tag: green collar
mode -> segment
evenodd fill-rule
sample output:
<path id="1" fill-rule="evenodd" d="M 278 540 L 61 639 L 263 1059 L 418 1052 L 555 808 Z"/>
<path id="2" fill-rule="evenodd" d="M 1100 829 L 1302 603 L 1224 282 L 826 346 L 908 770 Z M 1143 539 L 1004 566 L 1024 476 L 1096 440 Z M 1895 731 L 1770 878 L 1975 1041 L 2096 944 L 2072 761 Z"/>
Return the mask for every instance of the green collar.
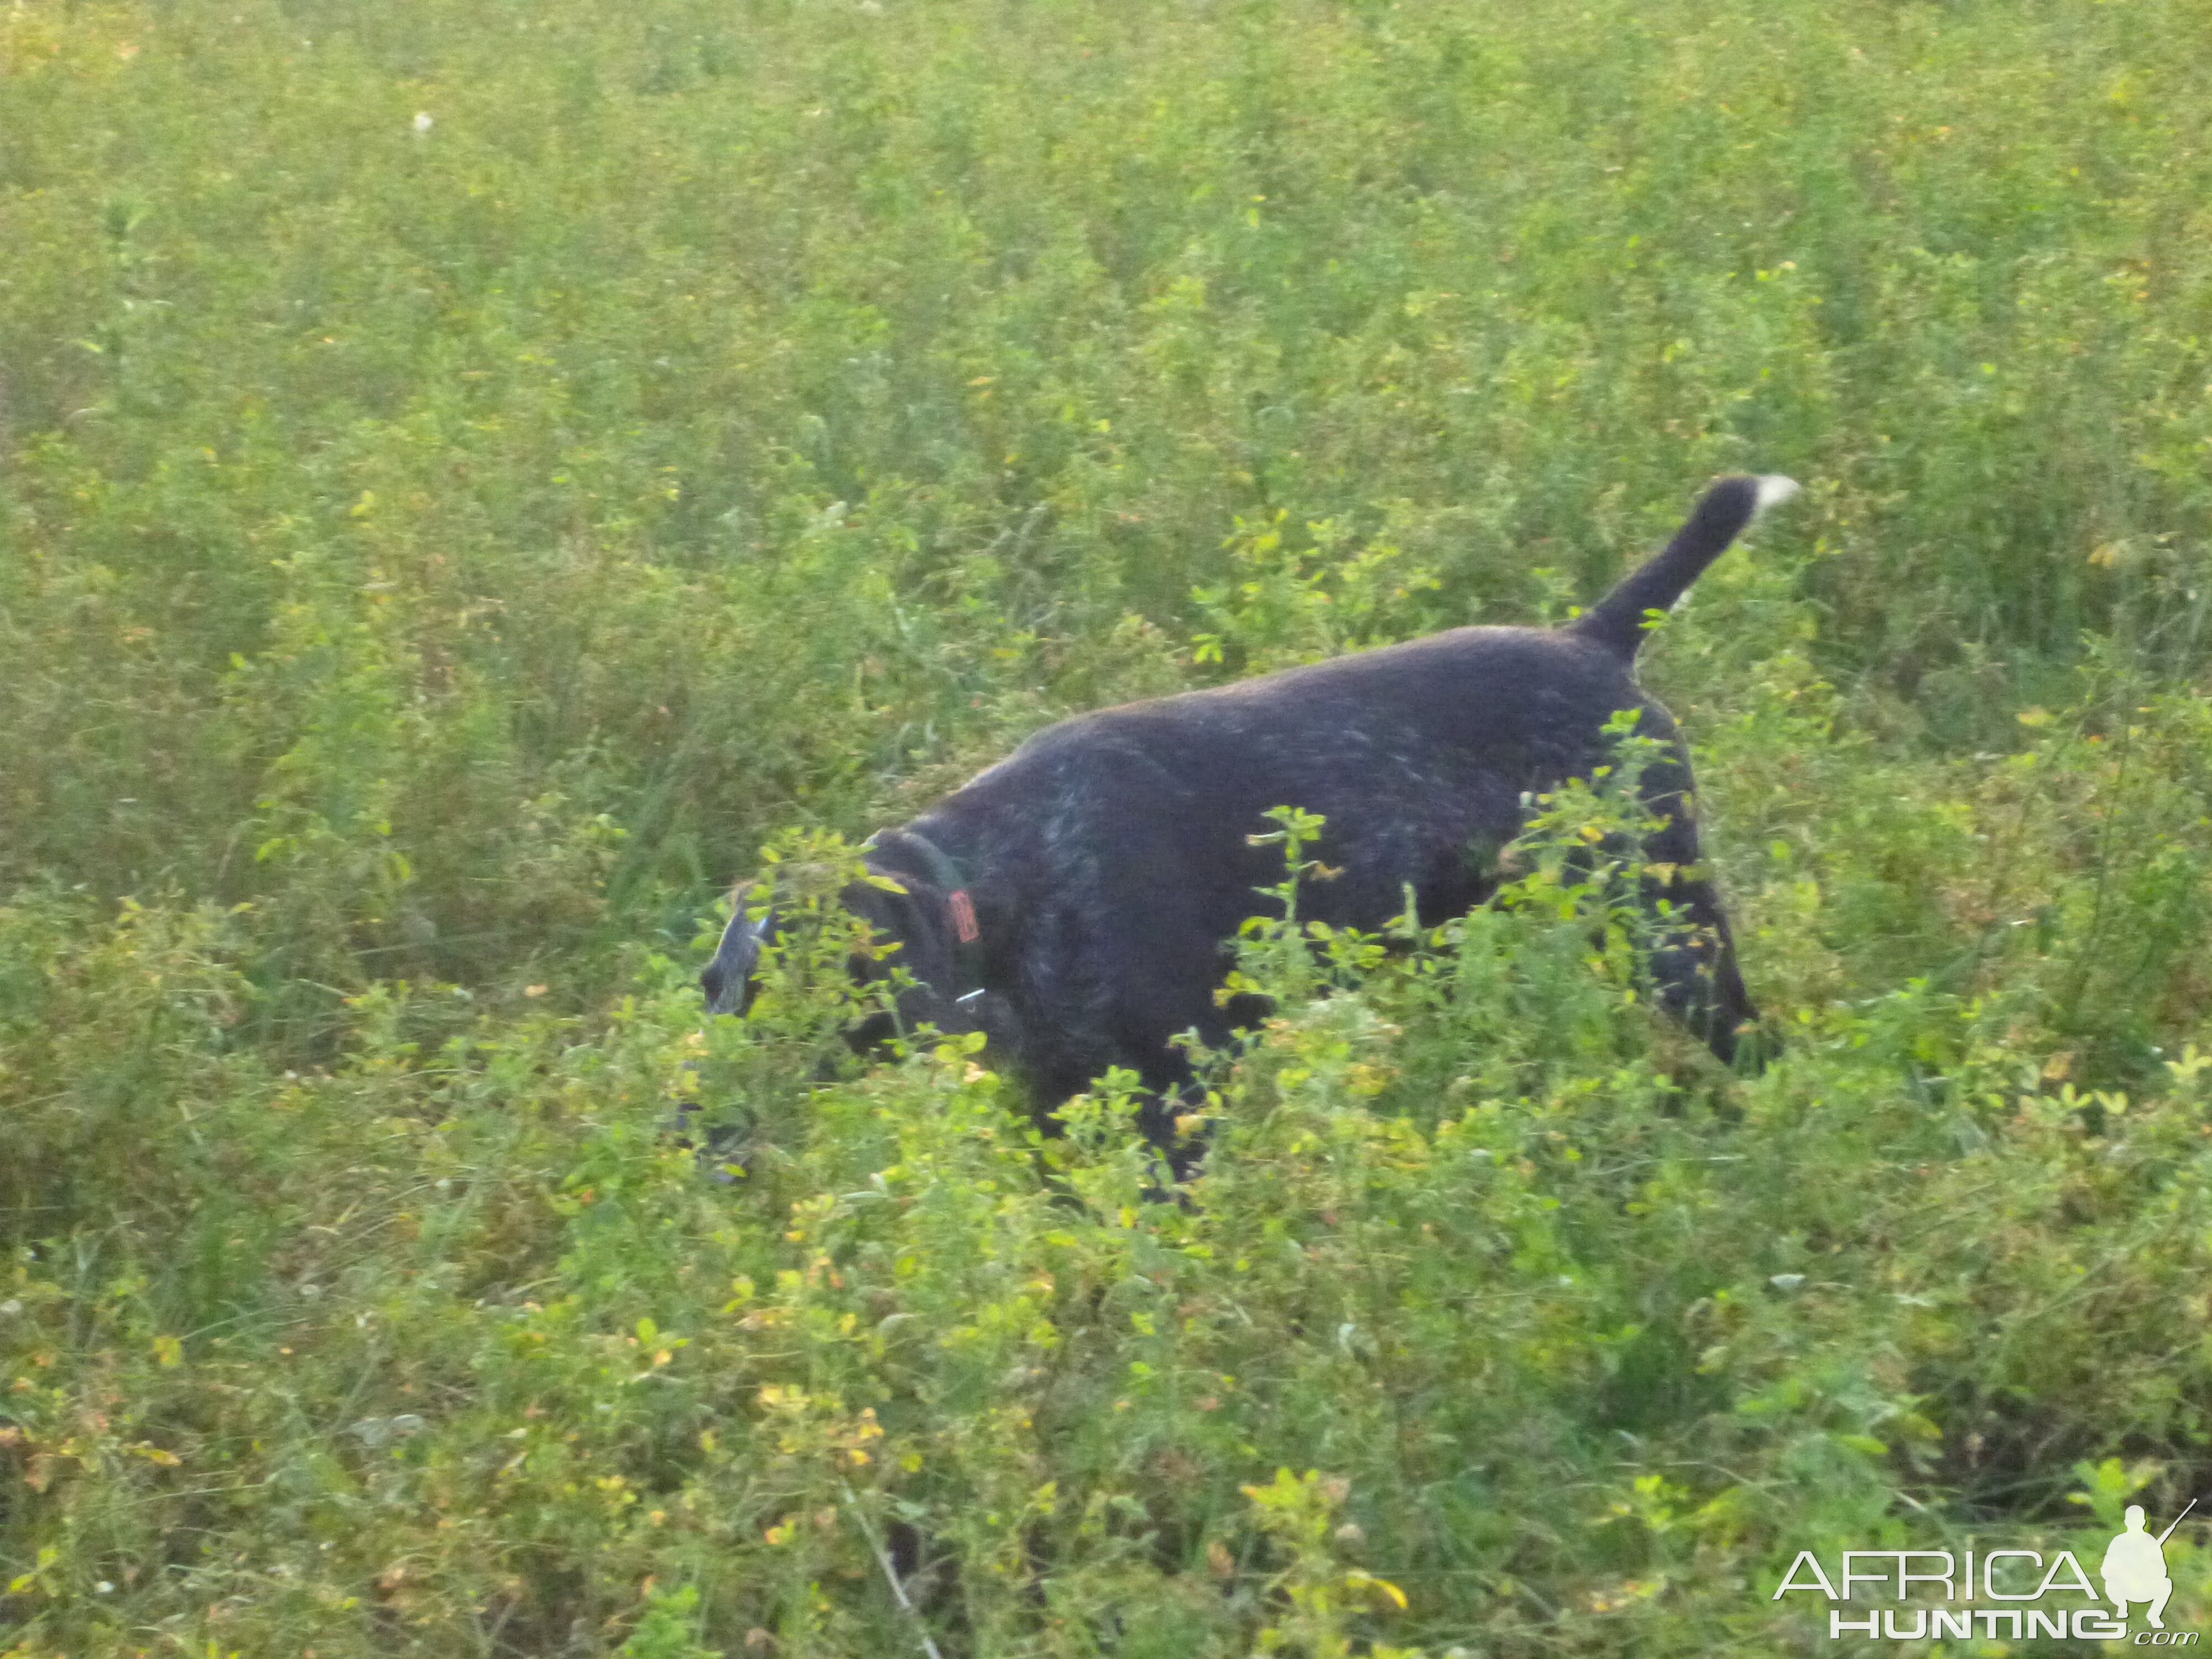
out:
<path id="1" fill-rule="evenodd" d="M 982 990 L 981 933 L 966 878 L 958 863 L 927 837 L 909 828 L 902 827 L 872 836 L 861 850 L 872 850 L 884 834 L 894 836 L 918 854 L 927 879 L 945 892 L 947 915 L 953 937 L 953 963 L 959 984 L 948 994 L 953 1000 L 962 1001 Z"/>

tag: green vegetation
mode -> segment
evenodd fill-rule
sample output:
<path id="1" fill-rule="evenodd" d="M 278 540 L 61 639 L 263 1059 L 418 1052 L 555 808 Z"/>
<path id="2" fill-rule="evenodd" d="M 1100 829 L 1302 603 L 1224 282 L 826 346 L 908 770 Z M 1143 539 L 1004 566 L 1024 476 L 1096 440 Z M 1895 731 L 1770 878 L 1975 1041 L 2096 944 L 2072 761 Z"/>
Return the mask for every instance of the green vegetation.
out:
<path id="1" fill-rule="evenodd" d="M 1767 1597 L 1797 1550 L 2005 1543 L 2098 1556 L 2130 1494 L 2168 1517 L 2212 1478 L 2212 31 L 2183 0 L 1583 0 L 1482 7 L 1427 0 L 12 0 L 0 38 L 0 1655 L 869 1656 L 1069 1656 L 1765 1654 L 1825 1642 L 1825 1602 Z M 1730 1079 L 1642 1006 L 1605 883 L 1559 856 L 1614 808 L 1574 790 L 1533 834 L 1515 902 L 1397 945 L 1256 935 L 1239 970 L 1279 994 L 1277 1020 L 1218 1073 L 1214 1147 L 1185 1205 L 1152 1201 L 1127 1099 L 1104 1086 L 1044 1141 L 986 1054 L 953 1043 L 818 1081 L 844 1012 L 831 921 L 750 1020 L 703 1023 L 694 988 L 724 888 L 775 845 L 823 866 L 1060 714 L 1462 623 L 1558 617 L 1663 536 L 1713 471 L 1784 470 L 1808 490 L 1702 581 L 1647 665 L 1698 744 L 1713 858 L 1784 1056 L 1760 1078 Z M 2170 1543 L 2176 1629 L 2212 1621 L 2212 1550 L 2194 1518 Z M 686 1099 L 716 1157 L 670 1133 Z"/>

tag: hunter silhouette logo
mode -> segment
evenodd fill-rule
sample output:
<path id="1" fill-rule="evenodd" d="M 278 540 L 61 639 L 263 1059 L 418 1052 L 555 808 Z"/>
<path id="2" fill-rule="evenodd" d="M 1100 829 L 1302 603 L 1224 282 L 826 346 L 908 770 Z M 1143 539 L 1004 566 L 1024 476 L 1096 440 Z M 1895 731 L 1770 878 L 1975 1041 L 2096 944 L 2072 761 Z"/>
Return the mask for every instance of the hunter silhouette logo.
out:
<path id="1" fill-rule="evenodd" d="M 2166 1530 L 2154 1538 L 2146 1531 L 2146 1512 L 2141 1505 L 2129 1505 L 2124 1516 L 2125 1529 L 2113 1537 L 2103 1558 L 2100 1572 L 2108 1595 L 2122 1620 L 2128 1619 L 2131 1602 L 2148 1603 L 2148 1622 L 2154 1630 L 2164 1630 L 2163 1612 L 2174 1588 L 2164 1568 L 2163 1545 L 2196 1504 L 2193 1498 Z"/>
<path id="2" fill-rule="evenodd" d="M 2124 1529 L 2112 1538 L 2099 1565 L 2102 1595 L 2073 1552 L 2002 1547 L 1956 1553 L 1940 1549 L 1845 1550 L 1832 1573 L 1812 1550 L 1800 1551 L 1770 1599 L 1779 1601 L 1794 1592 L 1816 1595 L 1829 1602 L 1827 1637 L 1916 1641 L 1943 1638 L 2027 1640 L 2046 1637 L 2079 1641 L 2127 1641 L 2130 1646 L 2196 1646 L 2201 1632 L 2167 1632 L 2163 1616 L 2175 1589 L 2166 1570 L 2163 1547 L 2198 1504 L 2193 1498 L 2162 1532 L 2152 1535 L 2141 1504 L 2125 1509 Z M 2148 1627 L 2130 1635 L 2130 1612 L 2142 1607 Z"/>

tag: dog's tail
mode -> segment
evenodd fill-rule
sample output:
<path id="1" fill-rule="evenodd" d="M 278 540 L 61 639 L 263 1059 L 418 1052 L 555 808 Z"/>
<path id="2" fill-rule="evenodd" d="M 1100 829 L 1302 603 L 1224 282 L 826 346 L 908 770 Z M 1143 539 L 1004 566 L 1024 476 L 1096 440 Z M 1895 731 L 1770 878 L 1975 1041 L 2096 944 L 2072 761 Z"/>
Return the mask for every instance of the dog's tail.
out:
<path id="1" fill-rule="evenodd" d="M 1792 479 L 1778 475 L 1726 477 L 1711 486 L 1667 548 L 1623 580 L 1595 605 L 1569 624 L 1567 631 L 1601 645 L 1626 660 L 1635 657 L 1644 634 L 1647 612 L 1669 610 L 1707 567 L 1725 550 L 1759 511 L 1796 495 L 1799 487 Z"/>

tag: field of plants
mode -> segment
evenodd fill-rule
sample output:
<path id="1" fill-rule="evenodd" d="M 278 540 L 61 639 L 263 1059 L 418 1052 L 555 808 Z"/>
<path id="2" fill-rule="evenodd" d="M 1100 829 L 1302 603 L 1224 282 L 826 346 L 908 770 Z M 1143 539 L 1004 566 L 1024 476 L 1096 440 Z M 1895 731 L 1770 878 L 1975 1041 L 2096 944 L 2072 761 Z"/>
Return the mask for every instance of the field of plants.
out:
<path id="1" fill-rule="evenodd" d="M 10 0 L 0 8 L 0 1656 L 307 1659 L 1709 1656 L 1832 1651 L 1824 1599 L 1772 1592 L 1801 1550 L 2071 1548 L 2092 1571 L 2130 1501 L 2161 1525 L 2212 1486 L 2212 20 L 2199 0 Z M 1275 1017 L 1215 1069 L 1202 1173 L 1169 1202 L 1110 1081 L 1044 1137 L 989 1048 L 954 1040 L 866 1068 L 843 1054 L 838 921 L 817 907 L 754 1018 L 706 1019 L 694 982 L 738 879 L 774 855 L 805 884 L 1054 717 L 1462 624 L 1563 619 L 1662 539 L 1715 472 L 1787 471 L 1807 486 L 1705 577 L 1644 658 L 1696 747 L 1710 854 L 1780 1057 L 1738 1078 L 1647 1011 L 1605 881 L 1564 855 L 1617 805 L 1571 791 L 1532 830 L 1508 903 L 1381 945 L 1262 928 L 1243 954 Z M 2199 1510 L 2166 1543 L 2174 1632 L 2212 1631 L 2212 1534 Z M 1996 1631 L 1882 1651 L 2039 1652 Z"/>

